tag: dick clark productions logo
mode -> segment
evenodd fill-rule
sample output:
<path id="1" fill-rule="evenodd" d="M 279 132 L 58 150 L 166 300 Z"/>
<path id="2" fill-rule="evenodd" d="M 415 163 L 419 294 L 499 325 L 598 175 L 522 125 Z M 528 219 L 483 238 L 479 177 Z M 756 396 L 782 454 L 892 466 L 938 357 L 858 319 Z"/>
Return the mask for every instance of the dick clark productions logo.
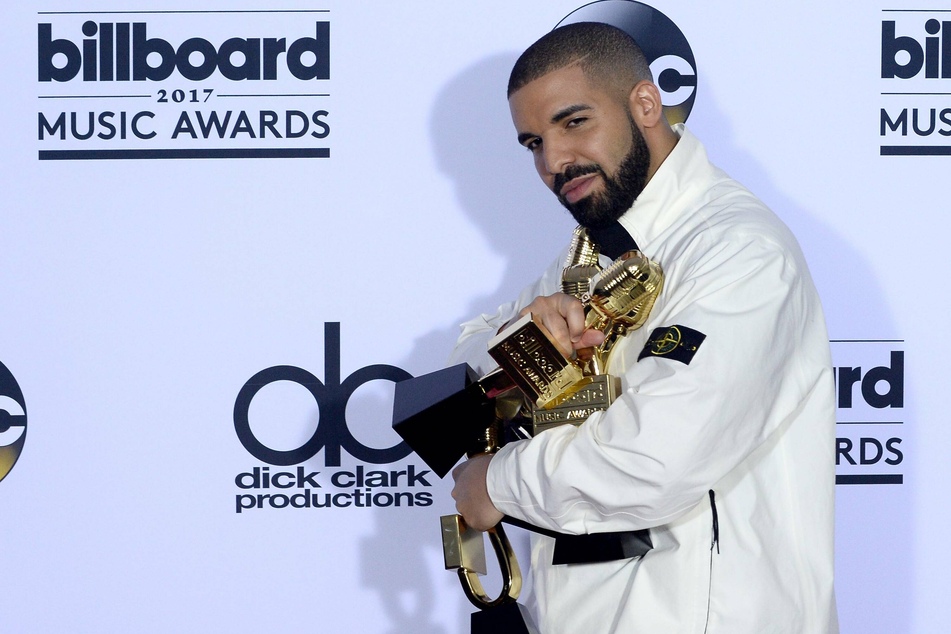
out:
<path id="1" fill-rule="evenodd" d="M 12 374 L 4 365 L 0 362 L 0 482 L 8 475 L 17 461 L 25 444 L 27 419 L 25 402 L 20 388 Z"/>
<path id="2" fill-rule="evenodd" d="M 243 446 L 256 458 L 271 465 L 285 466 L 298 464 L 310 459 L 323 449 L 325 465 L 329 467 L 341 466 L 341 450 L 345 450 L 353 457 L 366 463 L 381 464 L 392 463 L 407 457 L 412 451 L 404 441 L 387 448 L 373 448 L 360 443 L 350 431 L 346 417 L 347 403 L 357 388 L 373 380 L 401 381 L 412 377 L 409 373 L 395 366 L 379 364 L 367 366 L 359 369 L 341 381 L 340 376 L 340 323 L 325 323 L 325 363 L 324 382 L 303 368 L 285 365 L 274 366 L 258 372 L 247 381 L 238 394 L 234 409 L 234 424 L 237 435 Z M 249 410 L 252 401 L 262 388 L 279 381 L 286 381 L 302 385 L 313 397 L 319 409 L 319 422 L 312 436 L 299 447 L 289 450 L 277 450 L 265 445 L 253 434 L 249 419 Z"/>
<path id="3" fill-rule="evenodd" d="M 347 421 L 347 403 L 360 386 L 375 380 L 398 382 L 412 377 L 409 373 L 395 366 L 378 364 L 361 368 L 340 381 L 340 323 L 325 323 L 325 369 L 323 382 L 305 369 L 286 365 L 274 366 L 258 372 L 247 381 L 237 395 L 234 411 L 234 426 L 240 442 L 250 454 L 269 465 L 282 466 L 297 465 L 295 470 L 274 471 L 268 466 L 257 466 L 236 475 L 235 513 L 241 513 L 255 509 L 294 509 L 425 507 L 433 503 L 429 470 L 419 470 L 412 462 L 395 469 L 391 465 L 412 453 L 408 445 L 401 441 L 388 448 L 369 447 L 357 440 L 351 432 L 352 424 Z M 263 388 L 279 381 L 295 383 L 305 388 L 313 397 L 319 412 L 318 426 L 309 439 L 295 449 L 277 450 L 267 446 L 252 431 L 249 419 L 250 404 Z M 311 471 L 300 464 L 315 456 L 324 449 L 324 465 L 334 469 Z M 344 450 L 358 462 L 354 467 L 341 468 L 341 455 Z M 389 465 L 389 469 L 375 469 L 373 465 Z"/>

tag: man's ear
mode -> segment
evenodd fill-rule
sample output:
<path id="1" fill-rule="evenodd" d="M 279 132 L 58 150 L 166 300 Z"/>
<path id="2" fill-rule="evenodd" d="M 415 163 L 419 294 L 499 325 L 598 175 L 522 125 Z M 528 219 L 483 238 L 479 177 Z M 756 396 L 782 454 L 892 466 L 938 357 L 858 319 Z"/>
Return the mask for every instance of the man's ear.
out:
<path id="1" fill-rule="evenodd" d="M 643 129 L 648 129 L 655 126 L 664 118 L 662 101 L 658 87 L 650 81 L 642 80 L 633 87 L 629 96 L 629 108 L 636 124 Z"/>

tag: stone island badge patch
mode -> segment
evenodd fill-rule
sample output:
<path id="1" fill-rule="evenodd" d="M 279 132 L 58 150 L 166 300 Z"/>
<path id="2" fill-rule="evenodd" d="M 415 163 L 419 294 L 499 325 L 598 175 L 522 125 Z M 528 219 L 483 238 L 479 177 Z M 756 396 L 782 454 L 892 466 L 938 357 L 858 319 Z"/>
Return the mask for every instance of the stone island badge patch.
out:
<path id="1" fill-rule="evenodd" d="M 706 337 L 704 333 L 679 325 L 657 328 L 651 334 L 649 339 L 638 357 L 638 361 L 649 356 L 668 358 L 687 364 L 691 362 L 694 355 Z"/>

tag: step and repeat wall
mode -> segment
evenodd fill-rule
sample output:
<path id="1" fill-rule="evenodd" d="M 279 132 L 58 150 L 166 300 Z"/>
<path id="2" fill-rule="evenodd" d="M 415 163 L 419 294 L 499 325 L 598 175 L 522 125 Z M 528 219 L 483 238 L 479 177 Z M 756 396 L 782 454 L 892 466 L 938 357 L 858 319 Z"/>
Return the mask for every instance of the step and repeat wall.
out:
<path id="1" fill-rule="evenodd" d="M 454 510 L 449 490 L 389 429 L 394 381 L 443 368 L 462 321 L 511 298 L 567 244 L 574 224 L 535 175 L 530 156 L 516 142 L 504 94 L 508 73 L 520 51 L 583 4 L 581 0 L 460 3 L 343 1 L 262 3 L 240 0 L 191 3 L 46 0 L 3 8 L 0 256 L 0 630 L 7 632 L 338 632 L 452 634 L 467 632 L 471 608 L 442 560 L 438 517 Z M 712 158 L 776 210 L 802 242 L 825 305 L 838 386 L 837 594 L 843 632 L 945 632 L 951 553 L 946 541 L 949 428 L 946 411 L 948 283 L 944 265 L 951 156 L 951 5 L 913 3 L 651 1 L 684 35 L 694 59 L 672 53 L 658 63 L 667 105 L 691 104 L 688 126 L 704 141 Z"/>

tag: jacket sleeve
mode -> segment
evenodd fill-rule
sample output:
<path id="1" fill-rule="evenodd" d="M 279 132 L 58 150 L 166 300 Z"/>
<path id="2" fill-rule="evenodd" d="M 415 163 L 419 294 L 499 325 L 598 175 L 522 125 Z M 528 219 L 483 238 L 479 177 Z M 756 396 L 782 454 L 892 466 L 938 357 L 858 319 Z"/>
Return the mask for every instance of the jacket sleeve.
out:
<path id="1" fill-rule="evenodd" d="M 483 314 L 461 325 L 461 334 L 449 359 L 450 364 L 467 362 L 482 376 L 499 366 L 488 354 L 488 341 L 497 334 L 502 327 L 518 315 L 520 311 L 537 297 L 557 293 L 561 288 L 562 257 L 553 263 L 537 281 L 523 289 L 516 301 L 502 305 L 495 314 Z"/>
<path id="2" fill-rule="evenodd" d="M 792 420 L 808 395 L 829 373 L 816 370 L 825 364 L 828 345 L 818 300 L 796 245 L 774 236 L 735 232 L 723 239 L 702 236 L 671 265 L 663 292 L 644 330 L 682 326 L 707 335 L 688 362 L 648 354 L 637 360 L 645 337 L 618 350 L 610 365 L 614 374 L 622 374 L 623 393 L 607 411 L 593 414 L 580 426 L 565 425 L 504 447 L 491 461 L 487 482 L 491 499 L 501 512 L 543 527 L 574 533 L 650 528 L 670 522 L 693 507 L 724 476 L 755 458 L 757 449 Z"/>

